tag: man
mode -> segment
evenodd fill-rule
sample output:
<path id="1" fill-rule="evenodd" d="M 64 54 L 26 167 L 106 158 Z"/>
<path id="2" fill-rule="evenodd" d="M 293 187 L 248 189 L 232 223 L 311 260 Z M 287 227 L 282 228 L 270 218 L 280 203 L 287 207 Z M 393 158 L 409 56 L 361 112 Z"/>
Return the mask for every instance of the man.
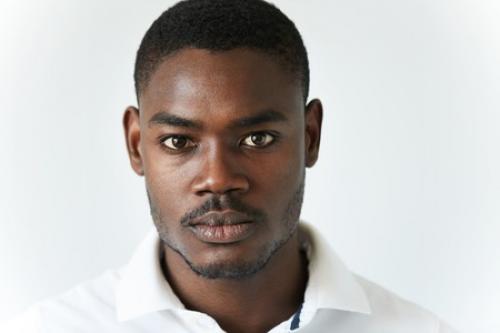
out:
<path id="1" fill-rule="evenodd" d="M 84 284 L 63 295 L 35 306 L 9 328 L 12 332 L 23 326 L 26 332 L 224 332 L 373 332 L 396 333 L 451 332 L 441 321 L 431 314 L 350 272 L 313 227 L 299 220 L 304 190 L 305 168 L 313 166 L 318 158 L 322 118 L 322 106 L 319 100 L 308 101 L 309 75 L 307 54 L 299 33 L 292 22 L 275 7 L 261 0 L 190 0 L 179 3 L 162 14 L 147 31 L 138 50 L 134 76 L 139 107 L 127 107 L 123 120 L 127 147 L 133 171 L 144 177 L 155 229 L 143 242 L 127 266 Z"/>

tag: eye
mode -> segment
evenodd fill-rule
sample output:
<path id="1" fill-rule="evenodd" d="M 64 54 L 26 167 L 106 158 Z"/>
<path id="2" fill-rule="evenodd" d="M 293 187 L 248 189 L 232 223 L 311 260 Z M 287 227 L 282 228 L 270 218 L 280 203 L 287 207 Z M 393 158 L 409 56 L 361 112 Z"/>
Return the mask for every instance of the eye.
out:
<path id="1" fill-rule="evenodd" d="M 173 136 L 169 136 L 162 140 L 162 144 L 168 148 L 168 149 L 175 150 L 181 150 L 187 148 L 194 147 L 195 145 L 189 138 L 181 135 L 171 135 Z"/>
<path id="2" fill-rule="evenodd" d="M 260 148 L 261 147 L 265 147 L 269 145 L 274 142 L 275 138 L 275 136 L 269 133 L 263 132 L 257 132 L 249 135 L 242 140 L 242 143 L 247 146 L 252 147 Z"/>

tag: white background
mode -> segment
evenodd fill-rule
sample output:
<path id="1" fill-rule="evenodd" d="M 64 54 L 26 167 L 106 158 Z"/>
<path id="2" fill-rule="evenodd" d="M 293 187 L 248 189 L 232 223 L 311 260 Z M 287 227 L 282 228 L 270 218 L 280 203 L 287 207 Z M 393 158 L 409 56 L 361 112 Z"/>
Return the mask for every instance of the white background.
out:
<path id="1" fill-rule="evenodd" d="M 500 6 L 498 1 L 458 0 L 385 0 L 283 1 L 275 1 L 296 23 L 310 52 L 312 95 L 324 101 L 325 117 L 321 156 L 316 168 L 309 169 L 303 218 L 319 226 L 351 269 L 431 310 L 463 332 L 500 332 L 500 224 L 500 133 Z M 132 172 L 128 164 L 121 125 L 122 112 L 127 104 L 135 104 L 132 76 L 135 53 L 144 31 L 172 1 L 25 1 L 3 0 L 0 4 L 0 296 L 0 320 L 8 318 L 35 301 L 61 292 L 109 267 L 122 266 L 151 225 L 143 181 Z"/>

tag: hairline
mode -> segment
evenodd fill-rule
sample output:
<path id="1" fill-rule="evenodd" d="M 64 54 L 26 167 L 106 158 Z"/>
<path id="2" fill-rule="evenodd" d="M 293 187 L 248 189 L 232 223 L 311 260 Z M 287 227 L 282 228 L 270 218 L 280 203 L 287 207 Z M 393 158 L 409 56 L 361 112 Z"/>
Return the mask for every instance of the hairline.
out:
<path id="1" fill-rule="evenodd" d="M 237 47 L 225 49 L 203 48 L 190 45 L 186 45 L 186 46 L 173 50 L 163 55 L 158 57 L 146 80 L 142 80 L 142 84 L 137 85 L 137 81 L 135 88 L 137 103 L 140 104 L 140 99 L 146 89 L 148 88 L 153 76 L 162 64 L 169 59 L 176 56 L 183 51 L 190 50 L 203 50 L 215 54 L 237 50 L 246 50 L 259 53 L 268 56 L 270 60 L 294 77 L 294 81 L 299 85 L 303 97 L 304 105 L 307 101 L 307 98 L 305 89 L 303 76 L 306 75 L 301 67 L 296 70 L 291 69 L 293 66 L 289 64 L 289 62 L 283 59 L 279 62 L 280 56 L 272 51 L 256 47 L 242 45 Z"/>

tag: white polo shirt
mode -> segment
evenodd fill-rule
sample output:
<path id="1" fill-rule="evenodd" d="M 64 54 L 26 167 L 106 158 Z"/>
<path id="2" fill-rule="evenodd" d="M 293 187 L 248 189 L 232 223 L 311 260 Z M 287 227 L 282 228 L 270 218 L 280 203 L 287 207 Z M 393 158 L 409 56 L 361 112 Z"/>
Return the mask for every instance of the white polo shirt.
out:
<path id="1" fill-rule="evenodd" d="M 203 313 L 187 310 L 172 290 L 162 274 L 159 257 L 160 241 L 154 228 L 140 245 L 127 265 L 121 269 L 108 271 L 98 278 L 82 284 L 60 296 L 38 303 L 0 329 L 1 333 L 119 333 L 160 332 L 179 333 L 190 332 L 217 333 L 224 332 L 214 319 Z M 454 332 L 433 314 L 350 272 L 322 237 L 311 225 L 301 222 L 300 229 L 309 241 L 305 244 L 309 265 L 309 279 L 302 305 L 292 317 L 273 328 L 270 332 L 296 332 L 313 333 L 324 332 L 347 333 L 449 333 Z"/>

